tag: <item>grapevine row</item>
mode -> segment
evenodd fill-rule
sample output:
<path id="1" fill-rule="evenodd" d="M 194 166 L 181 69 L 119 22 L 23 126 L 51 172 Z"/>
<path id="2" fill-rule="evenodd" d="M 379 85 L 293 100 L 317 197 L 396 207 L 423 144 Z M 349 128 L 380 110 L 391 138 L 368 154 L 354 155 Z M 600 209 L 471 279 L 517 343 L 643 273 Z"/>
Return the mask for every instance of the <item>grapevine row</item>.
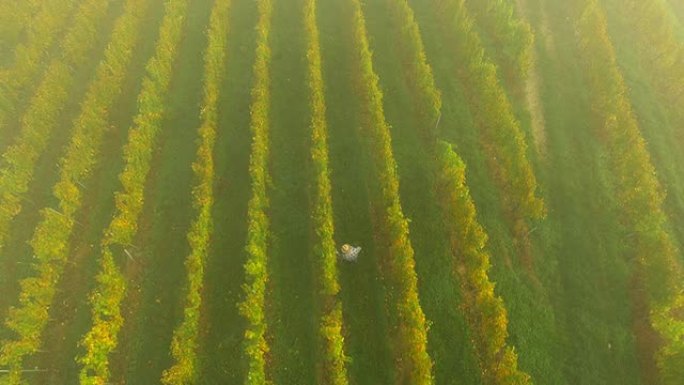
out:
<path id="1" fill-rule="evenodd" d="M 13 59 L 9 67 L 0 70 L 0 133 L 3 137 L 8 134 L 5 129 L 11 116 L 16 116 L 18 112 L 18 104 L 23 93 L 28 89 L 32 88 L 32 82 L 40 70 L 41 63 L 45 62 L 50 48 L 56 35 L 66 27 L 77 0 L 46 0 L 38 13 L 27 28 L 25 41 L 14 48 Z M 9 142 L 8 138 L 0 138 L 0 150 Z M 24 1 L 13 1 L 15 8 Z M 3 14 L 9 10 L 3 9 Z M 20 22 L 26 23 L 27 19 Z"/>
<path id="2" fill-rule="evenodd" d="M 60 162 L 60 179 L 53 189 L 53 194 L 60 204 L 57 209 L 46 208 L 41 213 L 42 219 L 35 231 L 31 243 L 36 264 L 35 268 L 37 275 L 23 280 L 19 307 L 11 310 L 6 325 L 18 335 L 12 341 L 4 341 L 0 357 L 0 365 L 10 365 L 9 384 L 18 384 L 24 358 L 38 352 L 43 331 L 47 324 L 49 311 L 54 299 L 56 287 L 68 258 L 69 241 L 73 231 L 75 215 L 81 206 L 81 185 L 88 177 L 97 159 L 103 135 L 108 123 L 107 112 L 121 93 L 122 83 L 129 66 L 147 5 L 147 0 L 129 0 L 124 13 L 116 22 L 109 45 L 105 53 L 103 62 L 98 66 L 96 75 L 89 87 L 78 118 L 74 122 L 73 133 L 65 155 Z"/>
<path id="3" fill-rule="evenodd" d="M 634 1 L 630 0 L 620 4 L 628 20 L 629 25 L 634 28 L 635 47 L 637 47 L 643 68 L 648 69 L 651 75 L 650 80 L 657 88 L 659 96 L 663 97 L 666 104 L 678 107 L 680 122 L 684 121 L 684 114 L 681 110 L 684 106 L 684 53 L 684 46 L 677 34 L 666 5 L 660 0 Z"/>
<path id="4" fill-rule="evenodd" d="M 405 69 L 405 74 L 409 80 L 409 85 L 412 89 L 412 96 L 417 99 L 416 110 L 423 123 L 424 138 L 432 142 L 438 135 L 434 130 L 439 119 L 442 105 L 441 94 L 436 86 L 431 66 L 428 62 L 419 27 L 415 19 L 414 13 L 406 0 L 387 0 L 394 22 L 401 35 L 399 47 L 403 65 Z"/>
<path id="5" fill-rule="evenodd" d="M 262 385 L 267 383 L 265 365 L 269 348 L 265 338 L 267 326 L 265 318 L 265 296 L 268 273 L 267 269 L 268 257 L 269 221 L 266 213 L 269 203 L 267 195 L 269 147 L 269 122 L 271 78 L 269 73 L 271 60 L 270 36 L 272 8 L 271 0 L 258 0 L 257 44 L 253 71 L 254 85 L 251 92 L 250 123 L 252 138 L 249 172 L 251 179 L 251 197 L 248 204 L 247 260 L 245 264 L 245 282 L 243 286 L 245 298 L 239 305 L 240 314 L 247 320 L 247 329 L 244 335 L 244 348 L 248 369 L 245 383 L 251 385 Z"/>
<path id="6" fill-rule="evenodd" d="M 224 76 L 226 59 L 226 38 L 228 31 L 227 21 L 231 0 L 217 0 L 212 10 L 208 32 L 208 43 L 204 58 L 204 92 L 199 132 L 200 142 L 193 167 L 197 182 L 193 190 L 193 204 L 197 215 L 187 236 L 191 251 L 185 262 L 187 272 L 186 297 L 183 320 L 174 331 L 171 346 L 171 352 L 174 359 L 174 365 L 163 373 L 162 383 L 168 385 L 197 384 L 197 351 L 200 313 L 202 304 L 202 290 L 204 282 L 204 270 L 213 226 L 212 211 L 214 199 L 213 183 L 214 179 L 214 152 L 217 122 L 217 108 L 221 82 Z"/>
<path id="7" fill-rule="evenodd" d="M 494 293 L 494 286 L 488 277 L 489 257 L 484 250 L 486 235 L 477 220 L 475 207 L 465 182 L 465 165 L 448 144 L 438 141 L 433 133 L 424 137 L 428 152 L 436 155 L 433 166 L 436 170 L 436 188 L 444 218 L 444 223 L 450 236 L 451 249 L 454 254 L 454 269 L 461 283 L 466 319 L 472 331 L 483 377 L 484 384 L 531 384 L 529 376 L 517 368 L 517 355 L 505 341 L 507 334 L 507 315 L 503 300 Z M 419 28 L 415 20 L 413 11 L 406 0 L 389 0 L 391 12 L 399 29 L 399 45 L 412 94 L 417 100 L 417 110 L 423 130 L 433 128 L 441 106 L 441 97 L 434 80 L 431 68 L 427 61 Z"/>
<path id="8" fill-rule="evenodd" d="M 10 224 L 22 208 L 22 201 L 33 175 L 37 160 L 45 148 L 69 97 L 69 91 L 72 87 L 76 71 L 92 50 L 95 44 L 98 27 L 105 18 L 110 1 L 94 0 L 86 0 L 81 6 L 71 27 L 61 45 L 62 55 L 51 62 L 21 121 L 21 130 L 16 142 L 6 150 L 3 156 L 2 168 L 0 175 L 0 251 L 4 248 Z"/>
<path id="9" fill-rule="evenodd" d="M 165 109 L 165 98 L 169 88 L 174 63 L 177 57 L 177 49 L 184 30 L 187 0 L 168 0 L 165 5 L 165 11 L 154 55 L 147 64 L 141 92 L 138 96 L 138 111 L 129 133 L 128 142 L 124 149 L 124 169 L 119 178 L 123 188 L 115 196 L 116 213 L 109 225 L 101 242 L 102 255 L 100 261 L 100 270 L 96 278 L 97 284 L 90 297 L 92 320 L 92 326 L 80 343 L 86 352 L 77 359 L 82 366 L 79 377 L 81 385 L 102 384 L 109 382 L 109 355 L 117 346 L 118 333 L 123 323 L 120 306 L 125 293 L 126 283 L 117 263 L 116 259 L 121 259 L 136 232 L 138 218 L 143 205 L 145 181 L 150 169 L 150 162 L 156 137 L 160 131 Z"/>
<path id="10" fill-rule="evenodd" d="M 305 4 L 305 26 L 307 33 L 308 82 L 311 111 L 312 146 L 311 155 L 316 183 L 314 197 L 313 216 L 316 240 L 315 250 L 319 297 L 318 314 L 320 320 L 319 335 L 322 364 L 320 384 L 343 385 L 348 384 L 342 327 L 343 323 L 341 302 L 338 297 L 339 289 L 337 259 L 334 240 L 334 228 L 332 208 L 325 98 L 321 64 L 319 33 L 316 21 L 316 0 L 307 0 Z"/>
<path id="11" fill-rule="evenodd" d="M 507 84 L 522 85 L 526 78 L 531 65 L 534 36 L 530 25 L 515 16 L 514 11 L 514 5 L 511 0 L 467 0 L 466 4 L 473 18 L 480 27 L 481 34 L 491 44 L 491 48 L 485 48 L 487 56 L 491 57 L 498 65 L 502 78 Z"/>
<path id="12" fill-rule="evenodd" d="M 592 110 L 599 124 L 597 128 L 598 135 L 607 149 L 609 165 L 613 174 L 617 200 L 621 211 L 622 223 L 629 235 L 629 251 L 636 261 L 635 272 L 641 279 L 647 298 L 651 325 L 658 333 L 662 342 L 655 357 L 662 381 L 666 385 L 683 385 L 682 366 L 684 359 L 684 320 L 680 317 L 684 306 L 684 276 L 673 241 L 667 231 L 666 216 L 663 208 L 664 192 L 656 176 L 655 170 L 629 101 L 628 91 L 616 61 L 615 52 L 607 33 L 605 16 L 595 0 L 585 0 L 578 24 L 579 45 L 583 53 L 586 76 L 592 91 Z"/>
<path id="13" fill-rule="evenodd" d="M 26 26 L 32 19 L 37 9 L 39 9 L 40 2 L 35 0 L 31 1 L 13 1 L 5 0 L 0 3 L 0 8 L 4 10 L 0 15 L 0 36 L 3 36 L 3 40 L 0 43 L 0 55 L 7 57 L 11 56 L 7 53 L 17 45 Z"/>
<path id="14" fill-rule="evenodd" d="M 526 233 L 526 220 L 539 219 L 545 216 L 544 200 L 537 196 L 537 182 L 527 155 L 527 144 L 519 123 L 514 114 L 512 106 L 497 77 L 497 68 L 485 54 L 479 37 L 473 29 L 471 20 L 464 5 L 464 0 L 442 0 L 436 3 L 436 8 L 446 28 L 447 34 L 454 43 L 458 57 L 463 64 L 456 73 L 470 95 L 468 99 L 474 119 L 480 130 L 481 142 L 486 154 L 493 178 L 501 192 L 503 207 L 509 218 L 513 221 L 514 232 L 518 237 Z"/>
<path id="15" fill-rule="evenodd" d="M 385 264 L 390 295 L 392 300 L 390 305 L 393 323 L 393 346 L 396 363 L 396 378 L 398 383 L 425 384 L 433 384 L 432 361 L 427 352 L 427 329 L 425 316 L 420 305 L 418 295 L 418 284 L 415 268 L 414 252 L 409 237 L 408 221 L 403 214 L 399 197 L 399 181 L 396 162 L 393 155 L 389 127 L 385 119 L 383 107 L 383 96 L 378 83 L 378 77 L 373 68 L 372 60 L 362 8 L 359 0 L 353 0 L 354 13 L 351 26 L 354 36 L 358 86 L 361 93 L 362 114 L 364 118 L 364 126 L 371 140 L 376 173 L 381 189 L 382 224 L 388 241 L 387 260 Z"/>
<path id="16" fill-rule="evenodd" d="M 455 258 L 455 270 L 461 283 L 464 312 L 472 334 L 475 350 L 479 359 L 483 383 L 489 385 L 526 385 L 532 383 L 529 375 L 517 368 L 517 355 L 512 347 L 506 343 L 508 318 L 503 299 L 495 294 L 494 285 L 489 278 L 490 258 L 485 249 L 487 237 L 482 226 L 478 223 L 475 206 L 465 181 L 465 165 L 448 143 L 438 142 L 436 150 L 438 159 L 437 190 L 447 229 L 450 235 L 451 248 Z"/>

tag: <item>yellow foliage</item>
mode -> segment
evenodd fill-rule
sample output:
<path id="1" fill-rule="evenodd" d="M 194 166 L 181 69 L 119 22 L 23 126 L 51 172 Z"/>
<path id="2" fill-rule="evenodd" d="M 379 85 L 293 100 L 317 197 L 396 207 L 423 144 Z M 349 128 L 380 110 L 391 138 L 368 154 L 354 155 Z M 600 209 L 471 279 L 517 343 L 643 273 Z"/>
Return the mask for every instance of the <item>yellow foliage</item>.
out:
<path id="1" fill-rule="evenodd" d="M 678 321 L 666 310 L 675 306 L 684 289 L 684 277 L 675 246 L 665 226 L 665 214 L 663 208 L 664 193 L 629 102 L 628 92 L 617 62 L 614 49 L 608 35 L 605 15 L 596 0 L 585 0 L 581 5 L 581 16 L 578 23 L 578 42 L 583 54 L 586 78 L 592 91 L 592 108 L 597 121 L 601 122 L 596 130 L 607 151 L 618 203 L 620 207 L 623 225 L 634 235 L 629 241 L 637 262 L 635 266 L 643 277 L 651 314 L 651 324 L 663 340 L 656 357 L 662 381 L 668 385 L 680 384 L 683 377 L 675 374 L 681 372 L 681 353 L 671 354 L 684 351 L 684 339 L 681 334 L 673 333 L 668 325 L 677 325 Z"/>
<path id="2" fill-rule="evenodd" d="M 208 32 L 208 42 L 204 57 L 204 98 L 201 110 L 201 125 L 199 129 L 200 142 L 193 168 L 198 183 L 193 192 L 193 204 L 198 214 L 193 222 L 188 236 L 191 252 L 186 261 L 187 282 L 186 287 L 186 300 L 183 319 L 174 331 L 171 346 L 171 352 L 175 361 L 172 367 L 164 371 L 161 382 L 168 385 L 197 384 L 197 341 L 199 330 L 199 318 L 202 301 L 201 294 L 204 277 L 204 265 L 211 234 L 212 222 L 211 212 L 213 205 L 213 155 L 216 133 L 217 100 L 225 67 L 226 50 L 225 45 L 228 28 L 226 21 L 228 17 L 231 0 L 218 0 L 212 10 Z"/>
<path id="3" fill-rule="evenodd" d="M 138 101 L 139 109 L 129 133 L 129 139 L 124 149 L 125 168 L 120 176 L 122 188 L 116 195 L 116 213 L 102 239 L 103 254 L 101 259 L 97 285 L 91 297 L 93 325 L 83 338 L 82 343 L 86 353 L 77 360 L 83 365 L 80 372 L 80 383 L 106 383 L 109 379 L 108 363 L 110 354 L 116 346 L 117 334 L 123 322 L 120 313 L 120 307 L 125 288 L 125 282 L 113 257 L 110 247 L 114 245 L 126 246 L 131 240 L 136 230 L 139 213 L 142 208 L 144 183 L 149 171 L 151 154 L 155 138 L 160 129 L 161 121 L 165 108 L 163 101 L 169 87 L 171 76 L 171 68 L 176 56 L 175 48 L 180 41 L 184 30 L 187 0 L 167 0 L 156 49 L 146 68 L 147 72 Z M 129 0 L 131 12 L 147 4 L 144 0 Z"/>
<path id="4" fill-rule="evenodd" d="M 352 0 L 354 13 L 352 25 L 356 54 L 356 79 L 360 91 L 363 121 L 363 125 L 371 140 L 375 175 L 379 182 L 381 194 L 378 206 L 386 209 L 381 219 L 387 240 L 390 244 L 386 264 L 388 268 L 386 272 L 390 295 L 393 300 L 391 307 L 393 324 L 392 329 L 395 333 L 393 346 L 397 371 L 397 381 L 415 384 L 433 384 L 432 361 L 427 352 L 427 327 L 424 314 L 420 306 L 417 293 L 418 287 L 417 277 L 414 268 L 414 252 L 409 239 L 408 224 L 403 214 L 399 197 L 399 185 L 396 162 L 393 155 L 389 127 L 385 119 L 383 108 L 383 96 L 378 83 L 378 77 L 373 68 L 373 63 L 360 1 Z"/>
<path id="5" fill-rule="evenodd" d="M 89 87 L 79 115 L 74 124 L 72 136 L 65 155 L 60 162 L 60 180 L 52 190 L 62 212 L 52 209 L 41 210 L 42 219 L 35 231 L 31 243 L 35 257 L 39 262 L 36 266 L 36 276 L 23 280 L 19 307 L 11 313 L 6 323 L 18 335 L 5 345 L 22 349 L 5 348 L 0 356 L 0 362 L 10 364 L 9 384 L 17 384 L 20 380 L 20 371 L 24 358 L 38 351 L 43 330 L 47 323 L 47 310 L 51 306 L 55 293 L 55 288 L 67 260 L 68 243 L 73 230 L 74 216 L 81 205 L 81 191 L 78 185 L 88 177 L 101 141 L 101 136 L 106 128 L 106 116 L 102 116 L 120 93 L 122 80 L 132 54 L 131 50 L 137 41 L 137 34 L 146 5 L 146 0 L 127 1 L 126 11 L 116 22 L 105 57 Z M 21 162 L 12 161 L 16 164 L 22 164 L 23 173 L 14 177 L 27 181 L 32 175 L 32 163 L 38 148 L 44 145 L 45 138 L 41 136 L 55 124 L 55 109 L 66 96 L 66 86 L 73 76 L 72 70 L 56 60 L 50 67 L 46 76 L 24 118 L 25 124 L 31 124 L 25 138 L 42 143 L 29 152 L 20 149 L 26 144 L 19 143 L 15 149 L 24 154 Z M 84 37 L 81 46 L 63 54 L 63 60 L 75 65 L 94 43 L 86 37 L 106 12 L 108 2 L 88 1 L 83 3 L 68 38 L 72 41 Z M 12 182 L 21 189 L 23 184 L 16 179 Z M 121 65 L 113 66 L 114 57 Z M 46 316 L 39 316 L 44 311 Z M 3 203 L 11 201 L 3 199 Z"/>

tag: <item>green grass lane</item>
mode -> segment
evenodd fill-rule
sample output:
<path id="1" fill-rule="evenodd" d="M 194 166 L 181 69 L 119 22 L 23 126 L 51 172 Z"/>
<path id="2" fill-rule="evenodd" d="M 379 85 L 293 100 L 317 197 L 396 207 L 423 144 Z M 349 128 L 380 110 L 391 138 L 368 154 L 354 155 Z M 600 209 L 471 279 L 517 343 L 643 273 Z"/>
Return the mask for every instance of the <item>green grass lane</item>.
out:
<path id="1" fill-rule="evenodd" d="M 233 0 L 228 24 L 227 65 L 219 102 L 219 122 L 215 153 L 215 174 L 214 235 L 211 240 L 210 251 L 206 266 L 201 335 L 198 355 L 200 368 L 199 383 L 208 385 L 239 384 L 243 382 L 246 371 L 243 362 L 242 340 L 245 328 L 245 321 L 239 314 L 236 305 L 243 296 L 241 286 L 244 281 L 243 265 L 246 258 L 244 247 L 247 236 L 247 204 L 250 194 L 250 178 L 248 172 L 251 140 L 249 108 L 256 33 L 254 29 L 257 15 L 255 2 L 250 0 Z"/>
<path id="2" fill-rule="evenodd" d="M 362 384 L 388 384 L 392 382 L 393 364 L 389 348 L 388 323 L 384 300 L 384 286 L 381 278 L 370 209 L 370 196 L 367 186 L 367 173 L 371 166 L 369 155 L 362 150 L 359 132 L 360 112 L 352 82 L 353 56 L 352 33 L 344 33 L 352 17 L 352 9 L 349 2 L 332 2 L 322 1 L 319 5 L 319 18 L 324 82 L 326 86 L 326 94 L 333 206 L 336 231 L 336 240 L 338 244 L 348 243 L 364 247 L 357 263 L 341 263 L 339 267 L 347 355 L 351 358 L 348 368 L 351 383 Z"/>
<path id="3" fill-rule="evenodd" d="M 557 274 L 555 256 L 552 249 L 539 251 L 537 244 L 541 241 L 532 235 L 533 254 L 541 261 L 534 266 L 541 285 L 530 281 L 525 271 L 519 264 L 516 249 L 500 205 L 500 193 L 491 179 L 485 156 L 480 147 L 479 136 L 469 108 L 464 88 L 454 77 L 454 70 L 463 65 L 452 56 L 443 54 L 450 49 L 450 41 L 443 37 L 433 4 L 424 0 L 410 0 L 410 4 L 413 8 L 424 38 L 428 61 L 432 65 L 436 83 L 442 92 L 443 105 L 439 131 L 442 138 L 456 145 L 455 150 L 465 161 L 467 172 L 467 183 L 478 211 L 478 219 L 489 236 L 488 242 L 492 266 L 489 278 L 496 283 L 497 291 L 505 302 L 509 317 L 509 343 L 515 347 L 519 355 L 519 367 L 531 375 L 533 380 L 544 379 L 550 383 L 563 384 L 562 351 L 559 347 L 560 332 L 551 302 L 556 289 Z"/>
<path id="4" fill-rule="evenodd" d="M 432 128 L 423 127 L 414 105 L 414 100 L 406 82 L 404 68 L 397 50 L 399 35 L 397 21 L 392 19 L 391 0 L 370 3 L 366 5 L 367 24 L 374 54 L 374 62 L 385 97 L 385 112 L 391 127 L 393 148 L 397 161 L 401 183 L 400 187 L 403 209 L 410 220 L 411 238 L 415 251 L 421 305 L 430 321 L 429 338 L 429 351 L 435 362 L 435 380 L 437 384 L 480 384 L 480 376 L 463 315 L 459 309 L 460 301 L 459 286 L 453 275 L 451 253 L 434 190 L 433 160 L 424 148 L 420 131 Z"/>
<path id="5" fill-rule="evenodd" d="M 312 251 L 313 247 L 310 194 L 313 182 L 310 164 L 310 110 L 308 100 L 306 52 L 306 35 L 304 27 L 304 2 L 300 0 L 275 0 L 274 4 L 272 32 L 271 97 L 271 166 L 272 188 L 269 192 L 271 201 L 270 212 L 272 242 L 270 252 L 269 282 L 270 295 L 267 299 L 268 312 L 267 319 L 271 349 L 269 363 L 274 383 L 315 384 L 317 318 L 314 309 L 315 288 Z"/>
<path id="6" fill-rule="evenodd" d="M 113 107 L 110 116 L 111 129 L 106 132 L 103 141 L 104 145 L 98 164 L 93 170 L 93 175 L 88 182 L 82 209 L 77 219 L 76 232 L 71 241 L 70 261 L 66 266 L 55 300 L 59 310 L 53 314 L 46 330 L 44 346 L 45 350 L 37 364 L 40 368 L 46 368 L 50 371 L 35 383 L 45 385 L 74 384 L 78 383 L 79 364 L 73 359 L 81 352 L 78 343 L 89 327 L 91 319 L 87 298 L 94 288 L 96 275 L 98 271 L 97 257 L 101 252 L 99 241 L 114 212 L 114 203 L 111 198 L 119 187 L 118 176 L 123 169 L 122 149 L 126 142 L 128 129 L 131 125 L 137 109 L 136 99 L 130 95 L 137 95 L 140 90 L 146 61 L 152 55 L 162 14 L 162 1 L 154 1 L 155 11 L 149 12 L 145 18 L 139 47 L 135 51 L 130 69 L 125 80 L 122 95 Z"/>
<path id="7" fill-rule="evenodd" d="M 162 128 L 154 151 L 149 175 L 145 188 L 145 204 L 139 220 L 139 228 L 133 244 L 132 258 L 126 259 L 122 266 L 122 271 L 129 284 L 126 300 L 121 304 L 125 322 L 120 335 L 120 344 L 113 361 L 113 381 L 124 383 L 158 383 L 164 370 L 172 365 L 172 360 L 169 348 L 174 327 L 183 314 L 183 283 L 185 275 L 184 261 L 190 250 L 186 236 L 194 214 L 191 197 L 194 178 L 192 167 L 196 152 L 197 128 L 200 124 L 199 109 L 202 93 L 203 53 L 206 48 L 206 27 L 213 2 L 190 2 L 186 12 L 186 25 L 183 37 L 178 47 L 178 59 L 175 64 L 170 88 L 167 95 L 166 113 L 161 123 Z"/>

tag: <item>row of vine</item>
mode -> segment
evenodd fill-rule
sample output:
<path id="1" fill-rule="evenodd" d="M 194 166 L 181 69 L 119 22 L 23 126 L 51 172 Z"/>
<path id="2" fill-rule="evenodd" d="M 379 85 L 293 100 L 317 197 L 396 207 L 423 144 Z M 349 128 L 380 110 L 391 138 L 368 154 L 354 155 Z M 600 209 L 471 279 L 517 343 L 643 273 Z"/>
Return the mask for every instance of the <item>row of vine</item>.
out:
<path id="1" fill-rule="evenodd" d="M 400 37 L 399 52 L 402 58 L 404 73 L 412 92 L 412 97 L 416 99 L 415 109 L 421 121 L 423 138 L 431 144 L 439 135 L 435 130 L 441 112 L 442 104 L 441 92 L 437 88 L 433 74 L 432 68 L 428 62 L 420 30 L 413 11 L 407 0 L 385 0 L 388 4 L 395 27 L 399 32 Z"/>
<path id="2" fill-rule="evenodd" d="M 502 206 L 513 227 L 513 232 L 517 239 L 525 241 L 529 220 L 544 218 L 546 213 L 543 199 L 538 196 L 537 181 L 527 154 L 527 143 L 511 104 L 497 76 L 497 67 L 486 55 L 480 39 L 476 32 L 463 0 L 441 0 L 434 3 L 434 8 L 445 34 L 453 43 L 456 59 L 463 63 L 455 73 L 467 90 L 469 106 L 480 133 L 480 141 L 485 153 L 493 178 L 499 189 L 502 201 Z"/>
<path id="3" fill-rule="evenodd" d="M 512 347 L 506 344 L 508 318 L 503 300 L 494 293 L 494 284 L 489 280 L 488 271 L 490 265 L 489 258 L 485 250 L 486 236 L 482 227 L 477 221 L 475 206 L 467 187 L 465 179 L 465 165 L 448 144 L 438 141 L 433 129 L 442 104 L 441 95 L 435 84 L 431 67 L 427 61 L 421 34 L 412 9 L 406 0 L 388 0 L 393 18 L 399 29 L 399 47 L 403 60 L 406 76 L 413 97 L 417 100 L 416 111 L 419 117 L 425 145 L 429 153 L 436 155 L 432 164 L 436 174 L 436 190 L 450 240 L 454 261 L 453 269 L 462 287 L 463 308 L 471 331 L 483 378 L 484 384 L 531 384 L 530 376 L 517 368 L 517 356 Z"/>
<path id="4" fill-rule="evenodd" d="M 98 30 L 106 16 L 110 1 L 86 0 L 81 6 L 65 38 L 61 44 L 61 55 L 52 60 L 26 111 L 21 120 L 20 133 L 15 143 L 7 149 L 3 155 L 0 179 L 0 251 L 4 248 L 10 224 L 22 209 L 22 201 L 33 175 L 38 157 L 43 153 L 69 97 L 69 92 L 74 84 L 76 72 L 94 48 Z M 21 79 L 20 75 L 12 73 L 12 78 Z M 29 63 L 29 67 L 36 63 Z"/>
<path id="5" fill-rule="evenodd" d="M 663 97 L 663 102 L 673 106 L 680 106 L 676 110 L 679 114 L 679 122 L 684 121 L 684 114 L 681 110 L 684 105 L 684 56 L 684 45 L 678 35 L 666 4 L 661 0 L 653 0 L 639 1 L 629 0 L 620 3 L 620 7 L 624 10 L 623 14 L 628 24 L 633 30 L 633 43 L 639 53 L 640 64 L 650 76 L 650 80 L 657 88 L 659 97 Z"/>
<path id="6" fill-rule="evenodd" d="M 506 84 L 521 88 L 528 74 L 532 61 L 532 54 L 534 42 L 534 35 L 530 25 L 515 15 L 514 5 L 511 0 L 467 0 L 466 4 L 480 31 L 480 36 L 486 41 L 485 48 L 486 54 L 497 63 L 502 79 Z"/>
<path id="7" fill-rule="evenodd" d="M 19 384 L 21 371 L 24 358 L 39 351 L 42 333 L 48 322 L 49 312 L 53 303 L 56 288 L 68 259 L 69 241 L 74 229 L 75 215 L 82 205 L 82 186 L 89 176 L 93 167 L 97 162 L 103 134 L 108 126 L 108 111 L 122 90 L 122 84 L 130 64 L 133 50 L 138 40 L 144 14 L 148 5 L 148 0 L 128 0 L 123 14 L 116 22 L 108 48 L 94 78 L 89 87 L 79 115 L 74 123 L 72 136 L 65 155 L 60 162 L 60 179 L 53 189 L 53 194 L 58 202 L 58 209 L 46 208 L 41 212 L 42 219 L 35 231 L 31 242 L 35 263 L 36 276 L 24 279 L 21 283 L 20 306 L 10 311 L 6 324 L 18 336 L 10 341 L 3 341 L 0 357 L 0 364 L 9 366 L 8 384 Z"/>
<path id="8" fill-rule="evenodd" d="M 478 356 L 484 385 L 520 385 L 532 383 L 530 376 L 518 368 L 517 357 L 514 348 L 506 343 L 508 319 L 503 299 L 494 292 L 495 285 L 489 279 L 488 272 L 491 265 L 489 256 L 485 248 L 487 237 L 484 230 L 477 220 L 476 209 L 465 180 L 465 165 L 448 143 L 440 142 L 437 146 L 438 179 L 437 190 L 450 238 L 451 247 L 456 262 L 454 267 L 461 283 L 464 312 L 469 325 L 475 349 Z"/>
<path id="9" fill-rule="evenodd" d="M 662 382 L 667 385 L 684 385 L 683 363 L 684 359 L 684 319 L 680 316 L 684 306 L 684 275 L 677 256 L 677 250 L 667 230 L 667 218 L 663 208 L 664 193 L 630 104 L 628 91 L 616 60 L 615 51 L 608 36 L 605 15 L 595 0 L 587 0 L 581 3 L 582 7 L 577 26 L 579 43 L 583 56 L 586 77 L 591 89 L 592 112 L 597 122 L 596 132 L 607 151 L 623 227 L 629 235 L 625 241 L 628 245 L 627 252 L 635 261 L 635 273 L 641 280 L 640 284 L 646 294 L 651 325 L 662 341 L 655 357 Z"/>
<path id="10" fill-rule="evenodd" d="M 371 146 L 370 151 L 373 155 L 375 175 L 380 187 L 379 201 L 377 205 L 383 233 L 388 244 L 386 259 L 382 263 L 388 288 L 391 329 L 396 368 L 396 383 L 433 384 L 432 361 L 427 351 L 427 322 L 419 301 L 417 276 L 415 270 L 414 252 L 409 237 L 408 222 L 402 211 L 399 195 L 399 181 L 396 162 L 393 155 L 389 126 L 385 119 L 383 107 L 383 95 L 380 89 L 377 75 L 374 70 L 364 17 L 360 1 L 353 0 L 353 19 L 351 25 L 355 47 L 356 84 L 360 93 L 360 103 L 362 107 L 363 127 L 370 139 Z"/>
<path id="11" fill-rule="evenodd" d="M 185 262 L 187 274 L 185 308 L 182 322 L 174 329 L 170 351 L 175 363 L 163 373 L 162 383 L 169 385 L 197 384 L 198 373 L 197 364 L 197 352 L 200 314 L 202 305 L 202 293 L 204 282 L 204 272 L 213 225 L 212 212 L 214 200 L 214 152 L 217 123 L 217 109 L 221 82 L 224 76 L 226 59 L 226 45 L 228 30 L 227 21 L 231 0 L 217 0 L 212 10 L 208 32 L 208 43 L 204 58 L 204 93 L 200 116 L 201 122 L 199 133 L 200 142 L 193 167 L 197 182 L 193 190 L 193 204 L 197 215 L 187 236 L 191 251 Z"/>
<path id="12" fill-rule="evenodd" d="M 161 124 L 166 108 L 165 98 L 169 89 L 173 67 L 177 57 L 179 43 L 183 34 L 188 0 L 168 0 L 165 5 L 165 11 L 154 55 L 147 64 L 141 92 L 138 96 L 138 109 L 124 149 L 124 169 L 119 178 L 123 188 L 115 196 L 116 213 L 105 232 L 101 244 L 100 270 L 96 278 L 96 287 L 90 297 L 92 324 L 90 329 L 79 343 L 86 351 L 77 359 L 81 366 L 79 378 L 82 385 L 103 384 L 109 382 L 109 355 L 117 346 L 118 333 L 123 323 L 120 306 L 125 294 L 126 283 L 116 260 L 125 258 L 126 247 L 130 245 L 137 229 L 138 218 L 143 206 L 145 181 L 150 169 L 150 162 L 155 141 L 161 129 Z"/>
<path id="13" fill-rule="evenodd" d="M 14 9 L 3 7 L 2 16 L 6 15 L 8 23 L 3 25 L 9 28 L 14 23 L 18 35 L 22 27 L 26 28 L 24 40 L 13 48 L 12 58 L 8 66 L 0 71 L 0 135 L 0 149 L 4 148 L 9 142 L 9 134 L 6 130 L 10 118 L 18 114 L 21 97 L 34 86 L 41 68 L 41 63 L 45 62 L 53 42 L 60 32 L 67 28 L 72 9 L 76 7 L 77 0 L 46 0 L 42 4 L 38 13 L 28 21 L 23 17 L 31 17 L 20 7 L 28 7 L 30 2 L 18 1 L 12 1 Z M 11 36 L 3 36 L 3 41 L 10 41 Z"/>
<path id="14" fill-rule="evenodd" d="M 338 296 L 339 290 L 337 259 L 334 240 L 334 228 L 332 207 L 326 115 L 326 106 L 322 73 L 319 33 L 316 21 L 316 0 L 307 0 L 305 4 L 304 19 L 307 36 L 308 81 L 311 112 L 311 157 L 313 165 L 315 182 L 314 202 L 312 207 L 316 241 L 315 245 L 317 287 L 319 295 L 318 316 L 320 320 L 319 335 L 322 366 L 319 384 L 344 385 L 348 383 L 342 328 L 343 323 L 341 302 Z"/>
<path id="15" fill-rule="evenodd" d="M 249 172 L 251 177 L 251 197 L 248 204 L 248 228 L 246 250 L 248 255 L 245 265 L 245 282 L 243 286 L 245 298 L 239 305 L 240 314 L 247 320 L 247 328 L 244 335 L 244 351 L 248 369 L 245 384 L 262 385 L 267 383 L 266 368 L 266 355 L 269 350 L 265 337 L 267 326 L 265 318 L 265 297 L 268 278 L 267 266 L 268 262 L 269 220 L 267 214 L 269 203 L 267 192 L 267 185 L 270 181 L 268 170 L 269 148 L 269 135 L 270 89 L 271 85 L 270 72 L 271 57 L 270 38 L 272 7 L 271 0 L 258 0 L 257 46 L 253 69 L 254 85 L 251 92 L 250 123 L 252 138 Z"/>
<path id="16" fill-rule="evenodd" d="M 0 7 L 4 10 L 0 15 L 0 36 L 3 36 L 3 40 L 0 43 L 0 57 L 8 58 L 10 56 L 9 51 L 15 48 L 20 43 L 21 39 L 29 20 L 33 19 L 34 15 L 40 8 L 42 2 L 34 0 L 26 1 L 13 1 L 5 0 L 0 3 Z"/>

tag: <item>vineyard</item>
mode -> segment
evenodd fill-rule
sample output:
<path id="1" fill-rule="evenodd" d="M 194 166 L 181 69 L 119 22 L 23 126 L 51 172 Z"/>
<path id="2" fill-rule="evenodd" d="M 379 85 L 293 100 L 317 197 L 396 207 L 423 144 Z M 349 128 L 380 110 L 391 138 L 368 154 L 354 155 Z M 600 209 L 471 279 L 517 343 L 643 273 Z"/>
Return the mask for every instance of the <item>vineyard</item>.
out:
<path id="1" fill-rule="evenodd" d="M 675 0 L 288 0 L 0 0 L 0 385 L 215 384 L 600 385 L 684 385 L 684 101 L 684 4 Z M 347 258 L 344 244 L 362 247 L 357 259 Z"/>

